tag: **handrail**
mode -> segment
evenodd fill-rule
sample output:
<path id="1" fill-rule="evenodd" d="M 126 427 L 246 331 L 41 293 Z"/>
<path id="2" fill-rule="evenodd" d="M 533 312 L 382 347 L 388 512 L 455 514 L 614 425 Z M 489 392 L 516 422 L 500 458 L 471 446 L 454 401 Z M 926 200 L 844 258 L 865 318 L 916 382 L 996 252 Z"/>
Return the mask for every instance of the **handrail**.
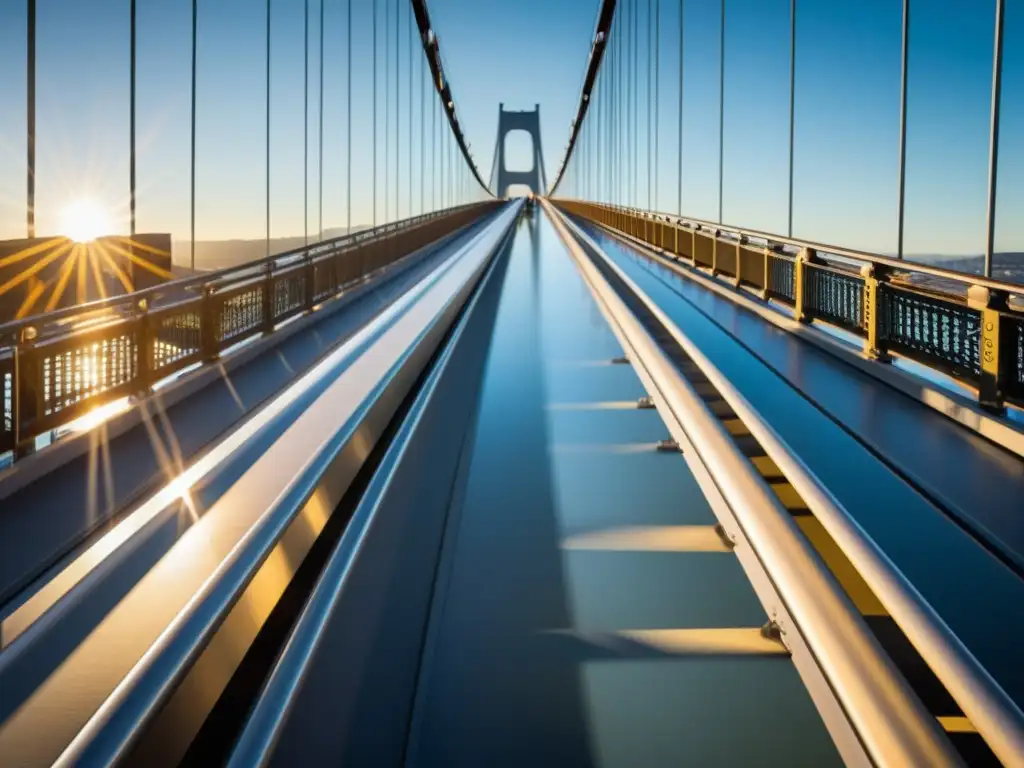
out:
<path id="1" fill-rule="evenodd" d="M 582 231 L 574 227 L 577 235 L 585 241 L 630 288 L 664 326 L 721 395 L 784 475 L 881 602 L 1004 765 L 1024 765 L 1024 714 L 879 547 L 867 535 L 814 474 L 736 388 L 670 318 Z"/>
<path id="2" fill-rule="evenodd" d="M 233 748 L 227 768 L 252 768 L 270 763 L 303 695 L 303 687 L 315 673 L 316 657 L 346 596 L 360 589 L 355 577 L 357 565 L 384 527 L 396 530 L 401 526 L 385 525 L 381 518 L 388 516 L 388 503 L 404 508 L 410 495 L 409 478 L 401 467 L 420 464 L 415 461 L 418 451 L 429 445 L 432 452 L 436 449 L 437 431 L 450 435 L 455 446 L 449 453 L 449 460 L 457 464 L 462 436 L 456 419 L 431 420 L 424 415 L 437 406 L 438 399 L 444 400 L 445 379 L 467 375 L 462 367 L 466 359 L 455 350 L 463 342 L 472 316 L 486 289 L 482 287 L 471 299 L 387 451 L 393 462 L 387 456 L 352 515 L 291 633 L 287 644 L 278 657 L 257 701 L 250 711 L 246 723 Z M 443 471 L 438 475 L 438 458 L 435 454 L 429 469 L 421 466 L 413 474 L 427 472 L 433 481 L 444 485 L 446 498 L 451 479 Z M 315 726 L 302 721 L 303 730 Z M 418 519 L 425 520 L 433 516 L 419 514 Z M 443 515 L 438 523 L 443 528 Z"/>
<path id="3" fill-rule="evenodd" d="M 97 406 L 122 398 L 149 392 L 154 384 L 194 364 L 214 361 L 227 349 L 255 335 L 272 333 L 282 322 L 312 311 L 350 287 L 387 268 L 402 257 L 447 236 L 501 203 L 491 199 L 395 222 L 370 230 L 234 267 L 107 300 L 33 317 L 0 327 L 14 344 L 8 349 L 0 348 L 0 390 L 5 396 L 0 403 L 0 452 L 14 449 L 17 457 L 31 452 L 35 437 L 76 419 Z M 170 291 L 167 303 L 150 303 L 149 298 Z M 192 290 L 193 297 L 180 301 Z"/>
<path id="4" fill-rule="evenodd" d="M 1024 294 L 1024 285 L 934 266 L 906 259 L 897 259 L 880 254 L 835 246 L 815 241 L 798 239 L 764 231 L 715 222 L 678 214 L 652 211 L 589 201 L 579 201 L 598 205 L 630 211 L 638 215 L 654 219 L 659 217 L 668 222 L 684 225 L 693 224 L 706 231 L 720 231 L 742 237 L 764 240 L 770 243 L 790 246 L 796 250 L 809 249 L 821 254 L 830 254 L 855 261 L 885 266 L 895 270 L 913 272 L 955 281 L 970 286 L 975 285 L 1009 293 Z"/>
<path id="5" fill-rule="evenodd" d="M 769 233 L 725 227 L 716 223 L 602 203 L 557 198 L 559 206 L 663 251 L 671 259 L 685 260 L 695 268 L 710 269 L 714 276 L 730 278 L 733 285 L 754 287 L 761 299 L 792 307 L 794 320 L 827 323 L 862 338 L 866 358 L 884 362 L 897 354 L 976 388 L 981 407 L 1000 414 L 1008 403 L 1024 408 L 1024 286 L 792 238 L 779 238 Z M 904 279 L 904 273 L 932 278 L 918 281 Z M 760 245 L 751 241 L 751 237 L 766 241 Z"/>
<path id="6" fill-rule="evenodd" d="M 548 212 L 590 286 L 601 299 L 633 349 L 639 362 L 649 371 L 663 399 L 715 483 L 815 657 L 867 751 L 877 765 L 960 765 L 960 760 L 939 727 L 880 648 L 877 641 L 768 485 L 737 447 L 720 421 L 715 418 L 702 399 L 685 379 L 570 234 L 568 227 L 633 291 L 643 298 L 638 288 L 585 233 L 563 219 L 544 201 Z M 702 369 L 707 360 L 694 357 L 694 362 Z"/>
<path id="7" fill-rule="evenodd" d="M 254 271 L 290 258 L 297 259 L 307 257 L 316 258 L 330 255 L 339 248 L 371 240 L 464 209 L 472 207 L 477 203 L 470 203 L 426 213 L 400 220 L 385 223 L 254 260 L 245 263 L 172 280 L 141 290 L 86 302 L 75 306 L 51 311 L 0 324 L 0 340 L 12 340 L 18 338 L 22 329 L 102 310 L 121 305 L 128 306 L 166 292 L 170 289 L 187 290 Z"/>

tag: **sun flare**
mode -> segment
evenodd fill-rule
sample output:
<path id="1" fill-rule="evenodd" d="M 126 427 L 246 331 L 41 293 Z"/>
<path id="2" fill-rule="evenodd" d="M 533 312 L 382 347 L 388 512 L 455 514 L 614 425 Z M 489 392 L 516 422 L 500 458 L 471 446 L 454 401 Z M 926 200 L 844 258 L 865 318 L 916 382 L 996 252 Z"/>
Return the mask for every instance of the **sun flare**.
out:
<path id="1" fill-rule="evenodd" d="M 82 199 L 70 203 L 63 211 L 60 217 L 60 233 L 65 236 L 79 243 L 88 243 L 104 235 L 112 234 L 114 229 L 111 215 L 94 200 Z"/>

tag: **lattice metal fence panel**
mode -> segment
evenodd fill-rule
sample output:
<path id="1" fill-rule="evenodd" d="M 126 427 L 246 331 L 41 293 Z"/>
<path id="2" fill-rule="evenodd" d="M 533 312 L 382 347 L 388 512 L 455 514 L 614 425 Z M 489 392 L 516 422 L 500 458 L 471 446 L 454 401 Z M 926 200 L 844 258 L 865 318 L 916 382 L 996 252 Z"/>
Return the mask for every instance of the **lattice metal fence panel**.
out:
<path id="1" fill-rule="evenodd" d="M 980 316 L 978 311 L 953 302 L 903 290 L 884 284 L 880 286 L 880 340 L 887 348 L 923 362 L 930 363 L 954 375 L 976 379 L 980 376 Z"/>
<path id="2" fill-rule="evenodd" d="M 319 302 L 333 295 L 336 291 L 334 264 L 334 257 L 322 259 L 314 264 L 314 300 Z"/>
<path id="3" fill-rule="evenodd" d="M 41 415 L 48 418 L 91 398 L 99 396 L 110 390 L 129 385 L 138 377 L 137 357 L 138 351 L 135 331 L 133 327 L 119 334 L 81 345 L 70 347 L 63 346 L 51 351 L 43 347 L 36 351 L 39 356 L 36 362 L 41 378 Z"/>
<path id="4" fill-rule="evenodd" d="M 795 302 L 795 266 L 793 260 L 773 255 L 769 259 L 769 269 L 768 292 L 773 297 L 786 300 L 790 303 Z"/>
<path id="5" fill-rule="evenodd" d="M 807 282 L 807 293 L 805 301 L 805 310 L 814 317 L 819 318 L 860 334 L 864 333 L 863 305 L 864 299 L 864 282 L 862 277 L 842 273 L 833 269 L 809 265 L 805 265 L 805 274 Z"/>
<path id="6" fill-rule="evenodd" d="M 220 306 L 219 339 L 222 344 L 231 342 L 262 327 L 264 321 L 263 312 L 263 291 L 261 285 L 255 284 L 242 291 L 230 295 L 223 298 Z"/>
<path id="7" fill-rule="evenodd" d="M 201 349 L 201 315 L 198 304 L 193 308 L 158 317 L 154 321 L 152 363 L 154 373 L 158 376 L 168 372 L 183 360 L 190 359 L 198 355 Z"/>
<path id="8" fill-rule="evenodd" d="M 0 356 L 0 390 L 2 390 L 2 421 L 0 421 L 0 453 L 13 449 L 14 445 L 14 360 L 13 355 Z"/>
<path id="9" fill-rule="evenodd" d="M 302 310 L 305 304 L 305 269 L 300 269 L 278 277 L 274 280 L 273 292 L 274 308 L 273 315 L 275 320 L 282 320 Z"/>
<path id="10" fill-rule="evenodd" d="M 1009 364 L 1009 373 L 1006 383 L 1007 397 L 1019 405 L 1024 405 L 1024 318 L 1012 317 L 1005 322 L 1005 328 L 1009 328 L 1009 338 L 1004 347 L 1005 353 L 1010 357 Z"/>

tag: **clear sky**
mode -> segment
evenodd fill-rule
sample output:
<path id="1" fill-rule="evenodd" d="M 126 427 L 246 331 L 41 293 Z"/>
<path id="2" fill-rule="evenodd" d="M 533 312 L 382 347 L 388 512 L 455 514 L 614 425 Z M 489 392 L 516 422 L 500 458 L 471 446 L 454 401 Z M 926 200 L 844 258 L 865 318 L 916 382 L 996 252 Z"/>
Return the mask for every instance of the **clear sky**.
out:
<path id="1" fill-rule="evenodd" d="M 272 238 L 315 233 L 324 229 L 395 218 L 439 204 L 440 169 L 455 167 L 431 131 L 437 108 L 422 73 L 405 0 L 377 0 L 377 103 L 373 106 L 373 2 L 352 0 L 352 93 L 347 88 L 348 34 L 346 0 L 324 0 L 323 160 L 320 154 L 320 0 L 309 0 L 309 81 L 304 84 L 304 0 L 272 0 L 270 226 Z M 794 235 L 883 252 L 895 250 L 901 4 L 896 0 L 797 0 Z M 905 253 L 926 255 L 980 253 L 984 242 L 994 0 L 911 0 Z M 126 227 L 128 190 L 128 0 L 38 0 L 37 224 L 41 235 L 60 230 L 62 212 L 75 198 L 95 198 Z M 598 0 L 433 0 L 429 4 L 464 127 L 482 175 L 490 175 L 499 102 L 511 110 L 541 106 L 545 166 L 553 178 L 568 137 L 598 8 Z M 646 50 L 647 8 L 657 9 L 658 96 L 641 66 L 636 88 L 619 88 L 636 102 L 638 203 L 646 205 L 649 184 L 654 208 L 677 211 L 682 167 L 682 213 L 709 219 L 718 217 L 719 51 L 721 0 L 686 0 L 681 47 L 679 0 L 620 0 L 619 33 L 636 7 L 639 48 Z M 266 229 L 265 0 L 200 0 L 197 107 L 196 237 L 202 239 L 262 237 Z M 788 65 L 789 0 L 726 0 L 723 217 L 727 222 L 785 233 L 787 223 Z M 138 0 L 138 230 L 173 232 L 175 239 L 187 238 L 190 218 L 190 1 Z M 0 238 L 25 234 L 25 12 L 22 0 L 0 3 Z M 1024 250 L 1024 1 L 1007 0 L 996 250 Z M 648 103 L 658 105 L 657 160 L 646 126 Z M 683 66 L 683 152 L 678 154 L 680 46 Z M 512 138 L 510 164 L 527 165 L 528 144 Z M 647 175 L 648 164 L 657 169 L 657 190 Z"/>
<path id="2" fill-rule="evenodd" d="M 901 2 L 893 0 L 797 0 L 793 234 L 810 239 L 888 253 L 896 250 L 900 82 Z M 977 254 L 984 250 L 995 0 L 910 0 L 904 253 L 923 256 Z M 636 205 L 652 207 L 712 220 L 719 218 L 719 126 L 721 0 L 685 0 L 681 44 L 679 0 L 620 0 L 614 46 L 627 66 L 618 81 L 617 114 L 638 110 L 637 156 L 628 162 L 638 175 L 635 189 L 621 192 Z M 728 223 L 786 234 L 788 212 L 789 0 L 725 0 L 723 220 Z M 1024 178 L 1024 1 L 1008 0 L 1006 10 L 996 249 L 1024 251 Z M 634 13 L 640 64 L 635 81 L 629 71 Z M 648 105 L 659 126 L 657 154 L 646 130 Z M 648 52 L 655 49 L 657 66 L 657 90 L 648 87 Z M 682 162 L 679 153 L 679 90 L 683 95 Z M 657 174 L 647 171 L 649 148 Z"/>

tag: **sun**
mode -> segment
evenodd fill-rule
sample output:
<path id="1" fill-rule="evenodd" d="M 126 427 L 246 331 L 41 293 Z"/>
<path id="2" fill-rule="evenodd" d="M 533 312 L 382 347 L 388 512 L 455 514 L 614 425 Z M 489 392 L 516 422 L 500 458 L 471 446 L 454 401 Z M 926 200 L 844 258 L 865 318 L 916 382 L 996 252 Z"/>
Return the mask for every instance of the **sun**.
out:
<path id="1" fill-rule="evenodd" d="M 108 212 L 94 200 L 80 199 L 69 204 L 61 213 L 59 224 L 61 234 L 79 243 L 88 243 L 104 235 L 112 234 L 114 229 L 112 218 Z"/>

